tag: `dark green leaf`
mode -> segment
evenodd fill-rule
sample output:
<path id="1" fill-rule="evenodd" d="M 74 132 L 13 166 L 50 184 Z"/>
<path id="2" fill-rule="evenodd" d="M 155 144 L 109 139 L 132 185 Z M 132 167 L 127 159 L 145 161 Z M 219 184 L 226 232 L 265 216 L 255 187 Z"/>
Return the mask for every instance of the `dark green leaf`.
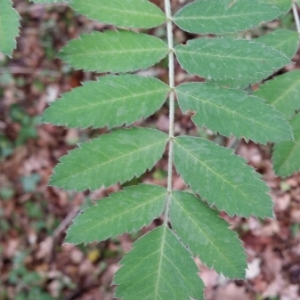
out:
<path id="1" fill-rule="evenodd" d="M 151 169 L 154 165 L 162 156 L 168 137 L 165 133 L 153 129 L 139 128 L 115 130 L 111 133 L 102 136 L 89 142 L 81 144 L 79 148 L 72 151 L 61 159 L 61 163 L 56 166 L 53 175 L 50 180 L 51 185 L 63 188 L 67 190 L 82 191 L 88 189 L 94 190 L 103 186 L 109 186 L 118 182 L 123 183 L 131 179 L 135 176 L 139 176 L 144 173 L 147 169 Z"/>
<path id="2" fill-rule="evenodd" d="M 166 17 L 164 13 L 155 5 L 147 0 L 100 0 L 102 1 L 94 0 L 73 0 L 71 3 L 71 7 L 80 13 L 88 17 L 97 21 L 122 27 L 141 28 L 152 28 L 161 25 L 165 21 Z"/>
<path id="3" fill-rule="evenodd" d="M 274 149 L 272 160 L 273 160 L 274 168 L 275 172 L 278 176 L 285 177 L 289 176 L 296 172 L 300 171 L 300 113 L 291 120 L 291 124 L 295 137 L 295 141 L 287 141 L 275 144 Z"/>
<path id="4" fill-rule="evenodd" d="M 185 181 L 195 192 L 199 194 L 211 205 L 215 205 L 219 210 L 223 210 L 231 216 L 235 215 L 247 217 L 253 215 L 259 217 L 273 217 L 271 197 L 267 194 L 269 190 L 267 186 L 254 171 L 251 167 L 247 166 L 244 160 L 240 157 L 233 154 L 232 150 L 219 146 L 212 142 L 201 138 L 182 136 L 175 139 L 174 151 L 175 151 L 174 161 L 177 170 Z"/>
<path id="5" fill-rule="evenodd" d="M 271 5 L 255 0 L 240 0 L 236 1 L 228 0 L 203 0 L 201 1 L 197 1 L 185 6 L 175 15 L 174 20 L 177 25 L 182 29 L 189 32 L 204 34 L 218 34 L 246 30 L 259 25 L 263 22 L 274 20 L 282 14 L 282 11 Z"/>
<path id="6" fill-rule="evenodd" d="M 282 53 L 274 49 L 252 41 L 244 40 L 237 40 L 229 38 L 200 38 L 190 41 L 185 45 L 180 45 L 176 47 L 175 51 L 180 64 L 185 70 L 192 74 L 196 74 L 207 79 L 241 79 L 245 78 L 249 83 L 256 83 L 267 77 L 277 70 L 290 63 L 290 60 Z"/>
<path id="7" fill-rule="evenodd" d="M 122 267 L 116 274 L 114 284 L 118 285 L 116 291 L 116 297 L 126 300 L 140 299 L 147 300 L 172 299 L 189 300 L 191 299 L 200 300 L 204 299 L 203 292 L 203 283 L 197 274 L 198 270 L 188 250 L 182 245 L 174 234 L 167 226 L 163 225 L 148 233 L 133 244 L 133 249 L 122 259 L 120 263 Z"/>
<path id="8" fill-rule="evenodd" d="M 110 76 L 100 77 L 98 82 L 90 82 L 84 83 L 82 87 L 77 88 L 70 92 L 63 95 L 62 98 L 55 102 L 45 111 L 43 121 L 59 125 L 64 125 L 68 127 L 90 127 L 97 128 L 106 126 L 109 128 L 120 126 L 124 124 L 129 125 L 142 118 L 149 116 L 158 110 L 163 104 L 169 89 L 167 85 L 157 79 L 149 77 L 149 78 L 132 75 L 124 75 L 116 76 L 112 75 Z"/>
<path id="9" fill-rule="evenodd" d="M 297 51 L 299 44 L 299 40 L 298 33 L 295 31 L 283 29 L 279 29 L 274 31 L 259 38 L 255 39 L 256 42 L 258 42 L 262 43 L 267 46 L 272 47 L 279 51 L 280 51 L 285 54 L 289 59 L 293 58 Z"/>
<path id="10" fill-rule="evenodd" d="M 170 212 L 170 216 L 172 227 L 178 235 L 184 244 L 187 244 L 191 251 L 200 258 L 203 263 L 230 278 L 244 278 L 247 265 L 246 256 L 241 242 L 237 237 L 236 233 L 228 229 L 229 224 L 219 217 L 217 212 L 209 207 L 193 195 L 185 192 L 173 192 Z"/>
<path id="11" fill-rule="evenodd" d="M 12 0 L 0 0 L 0 52 L 1 52 L 11 57 L 13 51 L 16 47 L 16 37 L 18 36 L 19 32 L 20 21 L 20 17 L 16 10 L 12 6 Z"/>
<path id="12" fill-rule="evenodd" d="M 158 62 L 165 57 L 168 51 L 168 45 L 156 37 L 145 34 L 126 31 L 121 31 L 117 32 L 113 31 L 107 31 L 103 33 L 95 32 L 88 34 L 84 34 L 78 39 L 70 41 L 61 51 L 59 57 L 76 69 L 83 69 L 87 71 L 108 72 L 125 72 L 134 71 L 147 68 Z"/>
<path id="13" fill-rule="evenodd" d="M 283 15 L 285 14 L 291 9 L 292 5 L 292 0 L 260 0 L 266 2 L 275 6 L 279 8 L 283 13 Z"/>
<path id="14" fill-rule="evenodd" d="M 300 108 L 300 70 L 295 70 L 297 71 L 292 71 L 279 76 L 275 77 L 275 79 L 270 80 L 260 86 L 259 90 L 255 91 L 254 94 L 255 95 L 266 100 L 270 104 L 274 106 L 277 110 L 282 112 L 288 119 L 294 115 L 296 110 Z"/>
<path id="15" fill-rule="evenodd" d="M 191 119 L 199 126 L 205 126 L 212 130 L 228 137 L 233 134 L 239 138 L 243 137 L 260 143 L 265 144 L 269 141 L 275 142 L 285 140 L 289 140 L 293 138 L 290 126 L 281 113 L 277 111 L 271 106 L 264 103 L 262 99 L 248 95 L 244 92 L 238 90 L 221 88 L 216 85 L 196 83 L 188 83 L 180 85 L 176 89 L 180 107 L 183 112 L 190 111 L 196 112 Z"/>
<path id="16" fill-rule="evenodd" d="M 149 224 L 163 212 L 167 191 L 164 187 L 143 184 L 141 185 L 125 188 L 123 191 L 111 194 L 109 198 L 98 201 L 96 205 L 88 208 L 75 218 L 74 222 L 67 232 L 66 242 L 75 244 L 97 242 L 105 240 L 108 238 L 113 238 L 124 233 L 128 233 L 136 231 L 144 226 Z"/>

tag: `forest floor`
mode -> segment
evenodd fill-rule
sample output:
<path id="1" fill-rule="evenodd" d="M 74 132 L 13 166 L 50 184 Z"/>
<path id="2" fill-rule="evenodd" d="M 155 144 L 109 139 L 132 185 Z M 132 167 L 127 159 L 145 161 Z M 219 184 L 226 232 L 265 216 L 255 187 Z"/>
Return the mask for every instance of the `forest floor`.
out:
<path id="1" fill-rule="evenodd" d="M 86 129 L 80 131 L 40 123 L 40 118 L 45 108 L 63 93 L 81 85 L 81 82 L 94 79 L 96 74 L 73 70 L 56 58 L 57 52 L 67 41 L 93 29 L 102 30 L 109 28 L 77 15 L 64 5 L 57 4 L 52 6 L 30 5 L 26 1 L 16 0 L 15 5 L 22 17 L 22 26 L 17 48 L 11 60 L 0 55 L 0 245 L 0 300 L 46 300 L 50 299 L 73 300 L 109 300 L 113 298 L 113 287 L 111 283 L 122 255 L 131 249 L 132 242 L 157 224 L 159 220 L 138 232 L 96 244 L 75 246 L 64 244 L 65 231 L 80 209 L 113 192 L 119 190 L 122 186 L 75 194 L 47 186 L 48 179 L 60 157 L 78 144 L 106 131 Z M 276 218 L 267 220 L 232 218 L 222 215 L 238 233 L 244 243 L 248 257 L 247 281 L 230 281 L 203 266 L 197 257 L 201 277 L 205 283 L 207 300 L 257 300 L 261 299 L 300 300 L 300 173 L 283 180 L 274 175 L 270 158 L 272 145 L 262 146 L 242 141 L 235 146 L 235 152 L 243 157 L 260 173 L 271 189 Z M 175 129 L 176 133 L 205 136 L 224 146 L 231 144 L 232 140 L 213 135 L 207 130 L 196 128 L 191 121 L 189 115 L 183 115 L 177 108 Z M 143 182 L 166 185 L 167 160 L 163 158 L 153 169 L 140 178 L 130 181 L 127 185 Z M 145 121 L 137 122 L 143 126 L 152 125 L 163 131 L 168 131 L 168 106 L 164 105 L 160 111 Z M 139 73 L 158 77 L 167 82 L 166 60 L 150 69 Z M 292 26 L 292 16 L 287 16 L 281 24 L 274 22 L 262 29 L 267 31 L 280 26 L 287 27 Z M 185 74 L 177 64 L 176 69 L 176 84 L 195 78 Z M 176 189 L 187 188 L 175 172 L 173 182 Z M 189 38 L 176 28 L 175 33 L 176 42 L 182 42 Z M 163 38 L 166 32 L 162 27 L 149 32 Z M 294 57 L 295 64 L 288 68 L 300 68 L 300 53 Z M 152 1 L 162 6 L 162 1 Z"/>

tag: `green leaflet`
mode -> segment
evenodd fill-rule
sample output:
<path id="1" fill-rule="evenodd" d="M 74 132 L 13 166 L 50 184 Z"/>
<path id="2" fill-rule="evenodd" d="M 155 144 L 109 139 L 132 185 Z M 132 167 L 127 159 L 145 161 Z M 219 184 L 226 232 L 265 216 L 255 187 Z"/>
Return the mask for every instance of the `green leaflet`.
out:
<path id="1" fill-rule="evenodd" d="M 196 1 L 183 7 L 174 17 L 174 22 L 182 29 L 189 32 L 204 34 L 216 34 L 227 33 L 245 30 L 261 24 L 259 23 L 270 21 L 275 19 L 282 14 L 282 11 L 275 7 L 265 3 L 255 0 L 240 0 L 236 1 L 228 0 L 202 0 L 200 1 Z"/>
<path id="2" fill-rule="evenodd" d="M 20 17 L 16 10 L 12 6 L 12 0 L 0 0 L 0 52 L 1 52 L 11 57 L 13 51 L 16 47 L 16 37 L 18 36 L 19 32 L 20 21 Z"/>
<path id="3" fill-rule="evenodd" d="M 112 31 L 107 31 L 103 33 L 97 32 L 81 35 L 79 39 L 70 41 L 60 52 L 59 57 L 76 69 L 83 69 L 87 71 L 108 72 L 116 73 L 117 72 L 125 72 L 134 71 L 147 68 L 158 62 L 165 57 L 168 51 L 168 45 L 161 40 L 155 37 L 145 34 L 140 33 L 140 34 L 128 31 L 120 31 L 116 32 Z"/>
<path id="4" fill-rule="evenodd" d="M 108 198 L 98 201 L 97 204 L 88 208 L 75 218 L 74 222 L 67 232 L 66 242 L 74 244 L 97 242 L 105 240 L 108 238 L 113 238 L 124 233 L 136 231 L 144 226 L 149 224 L 163 212 L 167 191 L 164 187 L 142 184 L 141 185 L 125 188 L 123 191 L 111 194 Z"/>
<path id="5" fill-rule="evenodd" d="M 180 45 L 175 48 L 176 55 L 181 66 L 187 71 L 192 74 L 196 74 L 207 79 L 239 79 L 244 77 L 251 83 L 258 82 L 267 77 L 274 72 L 291 62 L 285 55 L 274 49 L 252 41 L 244 40 L 237 40 L 229 38 L 199 38 L 190 41 L 185 45 Z"/>
<path id="6" fill-rule="evenodd" d="M 144 299 L 142 300 L 167 299 L 189 300 L 192 298 L 196 300 L 200 300 L 204 299 L 203 292 L 203 283 L 197 274 L 198 270 L 189 252 L 180 242 L 173 232 L 167 226 L 163 225 L 148 233 L 134 243 L 133 248 L 120 262 L 122 266 L 115 276 L 114 283 L 118 285 L 116 291 L 116 297 L 126 300 Z"/>
<path id="7" fill-rule="evenodd" d="M 277 7 L 285 14 L 291 9 L 292 5 L 292 0 L 260 0 L 266 2 L 273 5 Z"/>
<path id="8" fill-rule="evenodd" d="M 198 255 L 203 263 L 230 278 L 245 278 L 245 269 L 247 268 L 246 257 L 241 241 L 238 238 L 236 233 L 228 229 L 229 224 L 219 217 L 218 213 L 214 210 L 210 208 L 199 199 L 187 192 L 173 192 L 170 212 L 170 216 L 172 227 L 180 238 L 184 244 L 186 244 L 195 256 Z"/>
<path id="9" fill-rule="evenodd" d="M 238 90 L 221 88 L 216 85 L 199 83 L 187 83 L 176 87 L 176 91 L 180 107 L 183 112 L 191 111 L 196 112 L 191 119 L 200 127 L 205 126 L 215 132 L 217 132 L 228 137 L 232 134 L 239 138 L 243 137 L 260 143 L 265 144 L 269 141 L 278 142 L 276 141 L 288 140 L 293 138 L 290 126 L 281 113 L 277 111 L 271 106 L 266 104 L 260 98 L 247 95 L 247 93 Z"/>
<path id="10" fill-rule="evenodd" d="M 300 114 L 298 114 L 290 121 L 295 137 L 295 141 L 287 141 L 275 144 L 274 149 L 273 155 L 272 159 L 275 172 L 278 176 L 285 177 L 289 176 L 296 172 L 300 171 Z"/>
<path id="11" fill-rule="evenodd" d="M 28 0 L 35 3 L 44 4 L 63 3 L 61 2 L 65 3 L 69 3 L 73 1 L 74 0 Z"/>
<path id="12" fill-rule="evenodd" d="M 157 130 L 136 127 L 131 129 L 119 129 L 86 143 L 81 144 L 79 148 L 72 151 L 61 159 L 61 163 L 56 166 L 53 174 L 50 180 L 50 185 L 62 188 L 66 190 L 82 191 L 87 189 L 94 190 L 103 186 L 109 186 L 118 182 L 123 183 L 131 179 L 135 176 L 139 176 L 144 173 L 147 169 L 151 169 L 154 165 L 162 156 L 168 137 L 166 134 Z"/>
<path id="13" fill-rule="evenodd" d="M 174 162 L 177 170 L 184 180 L 195 192 L 199 194 L 211 205 L 215 205 L 219 210 L 224 211 L 231 216 L 235 215 L 247 217 L 251 216 L 264 217 L 273 217 L 272 206 L 272 201 L 268 193 L 269 189 L 264 182 L 260 180 L 259 174 L 255 173 L 251 167 L 247 166 L 244 160 L 240 157 L 233 154 L 232 150 L 219 146 L 212 142 L 201 138 L 184 136 L 175 138 L 174 153 Z"/>
<path id="14" fill-rule="evenodd" d="M 264 45 L 275 48 L 276 50 L 280 51 L 285 54 L 289 59 L 293 58 L 297 51 L 299 44 L 299 40 L 298 33 L 295 31 L 283 29 L 279 29 L 256 39 L 254 40 L 257 42 L 263 43 Z"/>
<path id="15" fill-rule="evenodd" d="M 71 7 L 81 14 L 85 15 L 90 18 L 100 22 L 117 26 L 135 28 L 152 28 L 161 25 L 166 19 L 165 15 L 158 7 L 147 0 L 100 0 L 102 1 L 94 0 L 73 0 L 71 3 Z"/>
<path id="16" fill-rule="evenodd" d="M 283 113 L 287 119 L 291 118 L 295 113 L 296 110 L 300 108 L 300 70 L 295 70 L 276 77 L 260 86 L 259 90 L 255 91 L 253 94 L 264 99 L 270 104 L 274 106 L 277 110 Z"/>
<path id="17" fill-rule="evenodd" d="M 95 82 L 85 82 L 82 87 L 77 88 L 70 92 L 64 94 L 62 98 L 55 102 L 45 111 L 43 121 L 58 125 L 64 125 L 70 127 L 90 127 L 97 128 L 106 126 L 109 128 L 120 126 L 124 124 L 129 125 L 142 118 L 150 116 L 162 106 L 168 93 L 169 87 L 159 80 L 149 77 L 143 77 L 132 75 L 123 75 L 117 76 L 112 75 L 101 77 Z"/>

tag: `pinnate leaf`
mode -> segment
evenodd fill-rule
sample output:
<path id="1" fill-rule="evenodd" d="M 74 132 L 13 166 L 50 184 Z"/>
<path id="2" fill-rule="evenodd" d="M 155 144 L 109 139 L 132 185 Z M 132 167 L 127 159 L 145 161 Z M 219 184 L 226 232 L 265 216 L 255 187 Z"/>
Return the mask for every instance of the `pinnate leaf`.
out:
<path id="1" fill-rule="evenodd" d="M 87 71 L 108 72 L 125 72 L 134 71 L 147 68 L 158 62 L 165 57 L 168 51 L 168 47 L 166 43 L 156 37 L 145 34 L 126 31 L 121 31 L 117 32 L 113 31 L 107 31 L 103 33 L 97 32 L 81 35 L 79 39 L 72 40 L 60 52 L 59 57 L 76 69 L 83 69 Z"/>
<path id="2" fill-rule="evenodd" d="M 200 1 L 196 1 L 184 7 L 175 15 L 174 20 L 177 25 L 182 29 L 189 32 L 204 34 L 217 34 L 240 31 L 252 28 L 252 27 L 260 25 L 260 23 L 270 21 L 276 18 L 282 14 L 282 11 L 275 7 L 265 3 L 255 0 L 240 0 L 236 1 L 228 0 L 202 0 Z"/>
<path id="3" fill-rule="evenodd" d="M 260 37 L 254 40 L 257 42 L 263 43 L 264 45 L 275 48 L 276 50 L 280 51 L 285 54 L 288 58 L 293 58 L 293 57 L 297 51 L 299 44 L 299 40 L 298 33 L 295 31 L 284 29 L 279 29 Z"/>
<path id="4" fill-rule="evenodd" d="M 102 1 L 94 0 L 73 0 L 71 3 L 71 7 L 80 13 L 88 17 L 97 21 L 122 27 L 141 28 L 152 28 L 161 25 L 166 19 L 165 15 L 158 7 L 147 0 L 100 0 Z"/>
<path id="5" fill-rule="evenodd" d="M 106 127 L 111 128 L 113 127 L 131 124 L 137 120 L 149 116 L 158 110 L 163 104 L 169 89 L 167 85 L 157 79 L 149 77 L 143 77 L 132 75 L 121 75 L 119 76 L 110 75 L 99 78 L 96 82 L 85 82 L 82 87 L 77 88 L 70 92 L 64 94 L 62 98 L 52 104 L 44 113 L 43 121 L 58 125 L 64 125 L 70 127 L 87 127 L 92 126 L 93 128 Z"/>
<path id="6" fill-rule="evenodd" d="M 297 114 L 291 121 L 291 125 L 293 129 L 295 140 L 291 141 L 287 141 L 275 144 L 274 149 L 273 156 L 272 158 L 275 172 L 278 176 L 285 177 L 289 176 L 296 172 L 300 171 L 300 114 Z"/>
<path id="7" fill-rule="evenodd" d="M 218 209 L 224 211 L 231 216 L 235 215 L 247 217 L 251 215 L 259 217 L 273 217 L 272 206 L 272 201 L 268 193 L 269 189 L 264 182 L 260 180 L 259 176 L 251 167 L 247 166 L 242 158 L 233 154 L 232 150 L 219 146 L 212 142 L 201 138 L 182 136 L 175 139 L 174 151 L 175 153 L 174 158 L 175 166 L 177 170 L 188 185 L 211 205 L 215 205 Z"/>
<path id="8" fill-rule="evenodd" d="M 16 37 L 18 36 L 19 32 L 20 21 L 20 17 L 16 10 L 12 6 L 12 0 L 0 0 L 0 52 L 11 57 L 13 51 L 16 47 Z"/>
<path id="9" fill-rule="evenodd" d="M 67 232 L 66 242 L 75 244 L 97 242 L 105 240 L 108 238 L 113 238 L 124 233 L 129 233 L 137 230 L 150 223 L 161 214 L 164 208 L 167 191 L 164 187 L 142 184 L 141 185 L 125 188 L 123 191 L 111 194 L 109 198 L 98 201 L 96 205 L 90 207 L 81 214 L 76 217 L 73 224 Z"/>
<path id="10" fill-rule="evenodd" d="M 87 189 L 94 190 L 103 186 L 109 186 L 118 182 L 123 183 L 131 179 L 135 176 L 139 176 L 144 173 L 147 169 L 151 169 L 154 165 L 161 157 L 164 151 L 168 136 L 164 133 L 157 130 L 136 127 L 131 129 L 119 129 L 86 143 L 81 144 L 79 148 L 72 151 L 61 159 L 61 163 L 56 166 L 53 175 L 50 180 L 51 185 L 62 188 L 66 190 L 82 191 Z"/>
<path id="11" fill-rule="evenodd" d="M 193 254 L 198 256 L 203 263 L 230 278 L 244 278 L 247 265 L 246 260 L 246 256 L 241 242 L 237 237 L 236 233 L 228 229 L 229 224 L 218 216 L 217 212 L 209 207 L 199 199 L 192 194 L 185 192 L 173 192 L 170 213 L 170 219 L 173 228 L 184 244 L 188 245 Z"/>
<path id="12" fill-rule="evenodd" d="M 197 274 L 198 270 L 189 252 L 180 242 L 173 232 L 167 226 L 163 225 L 153 230 L 138 240 L 133 245 L 133 249 L 119 262 L 122 266 L 120 270 L 116 273 L 114 284 L 118 285 L 116 291 L 116 297 L 126 300 L 141 299 L 145 300 L 162 299 L 172 299 L 189 300 L 191 299 L 200 300 L 204 299 L 203 292 L 203 283 Z"/>
<path id="13" fill-rule="evenodd" d="M 239 138 L 243 137 L 260 143 L 265 144 L 269 141 L 277 142 L 284 140 L 288 140 L 293 138 L 291 129 L 281 112 L 276 111 L 272 106 L 266 104 L 260 98 L 247 95 L 247 93 L 238 90 L 221 88 L 216 85 L 211 84 L 191 83 L 187 83 L 181 85 L 176 88 L 179 104 L 183 112 L 190 111 L 196 112 L 191 119 L 199 126 L 205 126 L 212 130 L 228 137 L 232 134 Z"/>
<path id="14" fill-rule="evenodd" d="M 182 67 L 191 74 L 195 74 L 208 79 L 236 79 L 245 78 L 251 83 L 258 82 L 267 77 L 274 72 L 289 63 L 290 61 L 284 54 L 274 49 L 252 41 L 244 40 L 237 40 L 230 38 L 200 38 L 190 41 L 185 45 L 178 45 L 175 50 L 179 62 Z"/>
<path id="15" fill-rule="evenodd" d="M 260 86 L 259 90 L 255 91 L 254 94 L 255 95 L 266 100 L 270 104 L 285 115 L 287 119 L 291 118 L 295 113 L 296 110 L 300 108 L 300 70 L 295 70 L 276 77 Z"/>

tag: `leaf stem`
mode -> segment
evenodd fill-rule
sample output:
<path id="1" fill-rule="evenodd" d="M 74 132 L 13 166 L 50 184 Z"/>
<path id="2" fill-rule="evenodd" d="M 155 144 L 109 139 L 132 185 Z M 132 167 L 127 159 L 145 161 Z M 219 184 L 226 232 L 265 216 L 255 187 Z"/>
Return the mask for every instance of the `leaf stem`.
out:
<path id="1" fill-rule="evenodd" d="M 173 34 L 173 27 L 172 18 L 171 5 L 170 0 L 165 0 L 165 11 L 167 19 L 167 24 L 166 22 L 167 30 L 167 35 L 169 52 L 168 59 L 169 67 L 168 65 L 169 71 L 169 85 L 170 89 L 169 98 L 169 145 L 168 168 L 168 177 L 167 186 L 168 194 L 165 208 L 164 217 L 164 224 L 167 224 L 168 220 L 169 211 L 171 200 L 171 196 L 173 185 L 172 187 L 173 167 L 174 145 L 174 126 L 175 104 L 175 95 L 174 90 L 175 84 L 174 57 Z"/>
<path id="2" fill-rule="evenodd" d="M 300 34 L 300 20 L 298 12 L 297 4 L 296 4 L 295 0 L 293 2 L 293 12 L 296 25 L 299 36 Z"/>

